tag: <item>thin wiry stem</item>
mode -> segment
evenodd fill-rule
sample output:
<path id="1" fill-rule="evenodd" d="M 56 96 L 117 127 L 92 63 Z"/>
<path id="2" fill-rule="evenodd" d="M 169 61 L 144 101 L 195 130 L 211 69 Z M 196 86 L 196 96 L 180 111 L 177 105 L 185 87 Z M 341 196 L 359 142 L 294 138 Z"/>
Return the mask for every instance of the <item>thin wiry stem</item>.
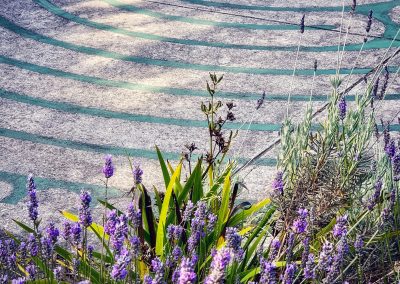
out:
<path id="1" fill-rule="evenodd" d="M 344 2 L 346 1 L 343 0 L 342 2 L 342 6 L 341 19 L 339 33 L 338 45 L 337 56 L 337 68 L 336 72 L 338 76 L 339 74 L 339 69 L 340 53 L 341 39 L 344 16 L 345 4 Z"/>
<path id="2" fill-rule="evenodd" d="M 291 80 L 290 84 L 290 88 L 289 90 L 287 103 L 286 110 L 286 118 L 290 117 L 289 116 L 289 110 L 291 95 L 292 90 L 293 92 L 293 86 L 295 74 L 297 68 L 297 64 L 300 47 L 301 40 L 302 38 L 302 34 L 300 34 L 299 39 L 296 55 L 295 60 L 294 70 L 293 71 Z"/>

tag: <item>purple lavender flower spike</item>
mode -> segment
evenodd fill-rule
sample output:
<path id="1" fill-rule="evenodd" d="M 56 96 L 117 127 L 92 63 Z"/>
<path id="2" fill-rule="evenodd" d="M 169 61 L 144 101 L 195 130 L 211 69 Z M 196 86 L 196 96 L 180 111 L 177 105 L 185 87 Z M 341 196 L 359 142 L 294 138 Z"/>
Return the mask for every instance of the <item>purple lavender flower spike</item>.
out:
<path id="1" fill-rule="evenodd" d="M 216 223 L 218 218 L 217 215 L 213 214 L 214 213 L 209 213 L 208 216 L 207 226 L 207 230 L 208 232 L 212 232 L 214 230 L 215 226 Z"/>
<path id="2" fill-rule="evenodd" d="M 141 213 L 139 210 L 135 210 L 133 202 L 131 202 L 128 207 L 127 214 L 129 221 L 131 221 L 132 227 L 135 229 L 139 228 L 142 222 Z"/>
<path id="3" fill-rule="evenodd" d="M 26 283 L 26 279 L 24 277 L 21 277 L 14 279 L 10 282 L 13 284 L 22 284 Z"/>
<path id="4" fill-rule="evenodd" d="M 118 220 L 116 224 L 114 233 L 112 234 L 111 234 L 110 238 L 111 244 L 114 250 L 118 255 L 122 248 L 123 247 L 124 241 L 128 234 L 127 217 L 126 215 L 122 214 L 122 215 L 118 217 Z"/>
<path id="5" fill-rule="evenodd" d="M 302 260 L 301 267 L 304 269 L 308 260 L 308 258 L 310 247 L 310 239 L 311 238 L 307 237 L 303 240 L 303 247 L 304 249 L 302 255 Z"/>
<path id="6" fill-rule="evenodd" d="M 167 238 L 171 241 L 179 241 L 183 233 L 183 227 L 179 225 L 172 225 L 174 224 L 167 226 Z"/>
<path id="7" fill-rule="evenodd" d="M 47 228 L 46 230 L 48 238 L 52 241 L 53 245 L 57 242 L 59 234 L 59 231 L 55 226 L 53 222 L 51 222 Z"/>
<path id="8" fill-rule="evenodd" d="M 127 269 L 131 261 L 131 256 L 130 256 L 128 251 L 124 248 L 124 250 L 123 248 L 118 256 L 117 255 L 116 261 L 112 269 L 111 276 L 113 279 L 117 280 L 121 280 L 125 279 L 128 273 Z"/>
<path id="9" fill-rule="evenodd" d="M 297 268 L 295 263 L 291 263 L 289 264 L 288 264 L 285 270 L 285 272 L 282 281 L 283 284 L 292 284 L 294 280 L 294 278 Z"/>
<path id="10" fill-rule="evenodd" d="M 197 276 L 194 270 L 193 263 L 190 259 L 185 257 L 182 260 L 179 267 L 179 277 L 177 283 L 180 284 L 188 284 L 195 283 L 197 278 Z"/>
<path id="11" fill-rule="evenodd" d="M 139 256 L 140 252 L 140 247 L 141 245 L 140 240 L 137 236 L 133 236 L 130 240 L 132 256 L 135 258 L 137 258 Z"/>
<path id="12" fill-rule="evenodd" d="M 134 166 L 133 175 L 135 183 L 135 185 L 141 184 L 143 179 L 143 170 L 141 169 L 139 164 L 137 164 Z"/>
<path id="13" fill-rule="evenodd" d="M 295 220 L 293 224 L 293 229 L 296 234 L 300 234 L 305 232 L 307 228 L 307 224 L 308 210 L 306 209 L 299 209 L 298 212 L 299 216 L 298 219 Z"/>
<path id="14" fill-rule="evenodd" d="M 335 279 L 340 274 L 340 270 L 344 261 L 344 257 L 348 252 L 348 246 L 347 242 L 346 237 L 347 236 L 343 235 L 337 245 L 337 251 L 335 255 L 334 254 L 333 262 L 328 272 L 327 279 L 328 283 L 332 283 Z"/>
<path id="15" fill-rule="evenodd" d="M 36 185 L 32 175 L 31 173 L 28 177 L 27 187 L 29 198 L 28 206 L 29 216 L 31 220 L 35 223 L 36 223 L 38 216 L 38 205 L 39 205 L 36 192 Z"/>
<path id="16" fill-rule="evenodd" d="M 37 240 L 33 234 L 32 233 L 28 235 L 27 243 L 27 247 L 29 251 L 31 256 L 37 256 L 39 251 L 39 248 Z"/>
<path id="17" fill-rule="evenodd" d="M 282 195 L 284 192 L 283 172 L 279 171 L 276 176 L 272 184 L 272 187 L 275 193 Z"/>
<path id="18" fill-rule="evenodd" d="M 79 223 L 77 222 L 71 226 L 71 232 L 72 240 L 73 242 L 76 246 L 80 244 L 81 240 L 81 232 L 82 230 Z"/>
<path id="19" fill-rule="evenodd" d="M 183 218 L 181 219 L 186 222 L 190 220 L 194 209 L 194 205 L 191 200 L 189 200 L 186 205 L 185 209 L 183 213 Z"/>
<path id="20" fill-rule="evenodd" d="M 60 266 L 56 266 L 58 267 L 54 268 L 53 272 L 55 280 L 60 281 L 61 279 L 62 267 Z"/>
<path id="21" fill-rule="evenodd" d="M 390 159 L 393 159 L 396 154 L 396 147 L 395 142 L 392 138 L 387 145 L 386 145 L 384 149 L 386 153 Z"/>
<path id="22" fill-rule="evenodd" d="M 373 210 L 373 209 L 379 200 L 379 199 L 381 192 L 382 186 L 382 182 L 383 181 L 379 180 L 375 183 L 375 191 L 373 195 L 370 199 L 368 203 L 368 208 L 370 211 Z"/>
<path id="23" fill-rule="evenodd" d="M 47 259 L 52 259 L 54 247 L 52 240 L 48 237 L 42 237 L 40 240 L 41 244 L 41 248 L 42 256 Z"/>
<path id="24" fill-rule="evenodd" d="M 163 263 L 159 258 L 156 258 L 152 260 L 151 265 L 152 271 L 155 273 L 154 278 L 152 284 L 164 284 L 166 283 L 164 279 L 165 275 L 165 267 Z"/>
<path id="25" fill-rule="evenodd" d="M 293 254 L 293 250 L 295 239 L 295 234 L 291 232 L 290 231 L 289 236 L 287 242 L 286 256 L 287 262 L 290 262 L 291 259 Z"/>
<path id="26" fill-rule="evenodd" d="M 71 223 L 67 221 L 64 221 L 63 226 L 62 235 L 66 241 L 69 241 L 71 237 Z"/>
<path id="27" fill-rule="evenodd" d="M 271 243 L 270 253 L 269 254 L 269 258 L 268 256 L 269 261 L 273 261 L 278 254 L 279 250 L 281 246 L 281 241 L 280 243 L 279 239 L 273 239 Z"/>
<path id="28" fill-rule="evenodd" d="M 323 271 L 329 271 L 332 264 L 333 259 L 332 256 L 333 251 L 333 247 L 332 243 L 328 242 L 325 242 L 322 248 L 322 250 L 319 257 L 319 269 Z"/>
<path id="29" fill-rule="evenodd" d="M 35 278 L 37 271 L 35 265 L 31 264 L 27 266 L 26 267 L 25 269 L 28 274 L 30 280 L 35 279 Z"/>
<path id="30" fill-rule="evenodd" d="M 357 253 L 360 253 L 364 245 L 364 242 L 361 236 L 362 235 L 357 235 L 356 238 L 354 245 L 354 247 Z"/>
<path id="31" fill-rule="evenodd" d="M 80 197 L 81 201 L 81 204 L 79 210 L 79 221 L 82 226 L 86 228 L 87 227 L 89 227 L 92 223 L 92 218 L 90 210 L 90 203 L 92 199 L 90 193 L 87 191 L 81 191 Z"/>
<path id="32" fill-rule="evenodd" d="M 305 279 L 315 279 L 316 276 L 315 267 L 314 255 L 311 252 L 308 256 L 304 269 L 304 275 Z"/>
<path id="33" fill-rule="evenodd" d="M 118 219 L 117 212 L 116 210 L 113 210 L 109 212 L 107 216 L 107 219 L 104 230 L 109 235 L 113 235 L 115 231 L 117 220 Z"/>
<path id="34" fill-rule="evenodd" d="M 341 237 L 346 235 L 347 233 L 347 226 L 348 216 L 346 215 L 341 216 L 337 217 L 336 223 L 333 229 L 333 236 L 337 238 L 341 238 Z"/>
<path id="35" fill-rule="evenodd" d="M 277 282 L 277 274 L 276 267 L 273 263 L 269 262 L 263 258 L 262 258 L 260 262 L 260 279 L 259 283 L 274 284 L 278 283 Z"/>
<path id="36" fill-rule="evenodd" d="M 341 97 L 338 104 L 339 114 L 339 118 L 343 121 L 346 115 L 347 105 L 346 101 L 344 96 L 341 96 Z"/>
<path id="37" fill-rule="evenodd" d="M 206 204 L 203 202 L 198 202 L 196 211 L 194 213 L 194 218 L 192 218 L 191 225 L 191 233 L 188 240 L 188 248 L 189 252 L 191 252 L 195 251 L 200 240 L 202 238 L 205 236 L 205 227 L 206 223 L 207 211 Z"/>
<path id="38" fill-rule="evenodd" d="M 111 155 L 107 155 L 105 158 L 105 163 L 102 171 L 105 177 L 105 178 L 109 178 L 113 176 L 115 168 L 112 161 L 112 157 Z"/>
<path id="39" fill-rule="evenodd" d="M 223 249 L 218 250 L 213 257 L 212 263 L 211 263 L 209 275 L 205 278 L 204 284 L 220 284 L 225 283 L 225 271 L 227 267 L 229 264 L 231 257 L 229 249 L 225 248 L 221 248 Z"/>
<path id="40" fill-rule="evenodd" d="M 226 230 L 226 247 L 230 249 L 234 256 L 235 260 L 240 261 L 242 260 L 244 255 L 244 251 L 241 247 L 241 244 L 242 238 L 239 234 L 237 229 L 232 227 L 228 227 Z"/>

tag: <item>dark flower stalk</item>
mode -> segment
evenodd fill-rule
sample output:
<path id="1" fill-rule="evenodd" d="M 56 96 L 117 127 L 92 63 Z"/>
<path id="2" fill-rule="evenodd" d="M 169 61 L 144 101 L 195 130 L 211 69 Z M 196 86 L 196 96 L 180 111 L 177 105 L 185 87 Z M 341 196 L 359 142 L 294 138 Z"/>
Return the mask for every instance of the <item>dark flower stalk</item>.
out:
<path id="1" fill-rule="evenodd" d="M 392 158 L 392 162 L 393 176 L 394 181 L 399 181 L 400 179 L 400 153 L 397 154 L 397 155 Z"/>
<path id="2" fill-rule="evenodd" d="M 369 33 L 372 25 L 373 13 L 373 12 L 374 11 L 370 10 L 368 15 L 368 19 L 366 28 L 366 32 Z"/>
<path id="3" fill-rule="evenodd" d="M 379 98 L 380 100 L 384 99 L 384 95 L 385 96 L 388 85 L 389 79 L 389 73 L 388 68 L 389 67 L 385 66 L 385 73 L 384 78 L 383 85 L 380 92 Z"/>

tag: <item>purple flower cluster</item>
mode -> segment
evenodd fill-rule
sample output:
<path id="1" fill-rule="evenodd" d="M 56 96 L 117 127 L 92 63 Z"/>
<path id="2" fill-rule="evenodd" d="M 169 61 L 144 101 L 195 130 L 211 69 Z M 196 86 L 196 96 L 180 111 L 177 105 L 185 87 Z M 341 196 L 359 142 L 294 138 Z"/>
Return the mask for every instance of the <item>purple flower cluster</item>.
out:
<path id="1" fill-rule="evenodd" d="M 59 234 L 59 230 L 55 227 L 53 222 L 51 222 L 47 228 L 46 231 L 48 239 L 50 239 L 53 244 L 53 245 L 57 242 Z"/>
<path id="2" fill-rule="evenodd" d="M 185 209 L 183 213 L 182 219 L 186 222 L 190 220 L 194 209 L 194 205 L 191 200 L 189 200 L 186 205 Z"/>
<path id="3" fill-rule="evenodd" d="M 205 237 L 205 229 L 207 217 L 207 211 L 206 204 L 203 202 L 198 202 L 197 205 L 197 209 L 195 210 L 193 218 L 191 222 L 191 232 L 188 241 L 188 248 L 189 252 L 193 253 L 197 248 L 198 243 L 199 243 L 201 238 Z"/>
<path id="4" fill-rule="evenodd" d="M 118 220 L 117 211 L 115 210 L 113 210 L 108 213 L 106 223 L 104 229 L 107 234 L 111 236 L 112 235 L 114 234 L 116 226 L 116 224 Z"/>
<path id="5" fill-rule="evenodd" d="M 139 210 L 135 210 L 133 202 L 131 202 L 128 207 L 127 211 L 127 215 L 128 219 L 131 223 L 133 228 L 135 229 L 139 228 L 142 222 L 141 212 Z"/>
<path id="6" fill-rule="evenodd" d="M 279 171 L 276 176 L 272 184 L 272 187 L 275 193 L 281 195 L 283 194 L 284 190 L 283 174 L 284 173 Z"/>
<path id="7" fill-rule="evenodd" d="M 113 233 L 112 235 L 111 233 L 110 239 L 111 245 L 116 253 L 117 254 L 119 254 L 124 245 L 124 241 L 128 234 L 128 227 L 127 222 L 128 220 L 126 215 L 125 214 L 121 214 L 118 218 L 116 223 L 115 224 L 115 229 Z"/>
<path id="8" fill-rule="evenodd" d="M 195 272 L 194 267 L 196 262 L 189 258 L 184 257 L 181 262 L 177 273 L 175 276 L 177 279 L 177 281 L 173 283 L 182 284 L 191 284 L 196 282 L 197 276 Z"/>
<path id="9" fill-rule="evenodd" d="M 33 178 L 33 175 L 29 175 L 28 177 L 27 188 L 29 197 L 28 206 L 29 216 L 31 220 L 35 223 L 36 223 L 38 216 L 38 201 L 36 191 L 36 186 L 35 182 Z"/>
<path id="10" fill-rule="evenodd" d="M 291 263 L 287 265 L 283 276 L 282 283 L 287 284 L 292 284 L 294 281 L 294 277 L 297 270 L 297 267 L 295 263 Z"/>
<path id="11" fill-rule="evenodd" d="M 169 225 L 167 228 L 167 238 L 172 242 L 179 242 L 183 233 L 183 227 L 179 225 Z"/>
<path id="12" fill-rule="evenodd" d="M 323 244 L 322 250 L 319 256 L 319 262 L 318 266 L 319 270 L 328 272 L 332 264 L 333 258 L 332 256 L 333 252 L 333 244 L 327 241 Z"/>
<path id="13" fill-rule="evenodd" d="M 347 104 L 344 96 L 340 96 L 342 97 L 339 99 L 338 107 L 339 111 L 339 118 L 343 121 L 346 115 L 347 108 Z"/>
<path id="14" fill-rule="evenodd" d="M 112 157 L 111 155 L 107 155 L 105 158 L 105 163 L 103 167 L 102 171 L 104 175 L 107 179 L 113 176 L 114 172 L 115 169 L 112 161 Z"/>
<path id="15" fill-rule="evenodd" d="M 82 230 L 80 225 L 77 221 L 76 223 L 72 224 L 70 231 L 70 233 L 72 240 L 73 244 L 77 246 L 80 244 L 81 240 L 81 234 Z"/>
<path id="16" fill-rule="evenodd" d="M 92 199 L 90 193 L 86 191 L 82 191 L 80 195 L 81 204 L 79 210 L 79 221 L 82 226 L 86 228 L 87 227 L 89 227 L 92 223 L 92 218 L 90 210 L 90 203 Z"/>
<path id="17" fill-rule="evenodd" d="M 335 227 L 334 225 L 333 232 L 333 236 L 336 238 L 341 238 L 347 234 L 347 228 L 348 216 L 346 215 L 341 216 L 337 217 Z"/>
<path id="18" fill-rule="evenodd" d="M 393 159 L 396 154 L 396 148 L 395 141 L 392 139 L 386 144 L 384 149 L 387 155 L 390 159 Z"/>
<path id="19" fill-rule="evenodd" d="M 163 263 L 159 258 L 156 258 L 151 261 L 151 270 L 153 271 L 154 275 L 154 277 L 152 277 L 148 275 L 145 277 L 144 282 L 147 284 L 165 284 L 166 282 L 164 278 L 165 278 L 165 267 Z"/>
<path id="20" fill-rule="evenodd" d="M 379 200 L 380 194 L 381 194 L 382 186 L 383 185 L 381 180 L 379 179 L 375 184 L 375 190 L 373 196 L 369 199 L 368 204 L 368 206 L 367 206 L 370 211 L 373 210 L 373 209 Z"/>
<path id="21" fill-rule="evenodd" d="M 332 283 L 339 274 L 343 264 L 345 255 L 347 254 L 349 250 L 345 234 L 343 235 L 337 245 L 336 252 L 336 253 L 333 258 L 333 262 L 331 266 L 329 267 L 328 272 L 327 279 L 327 283 Z"/>
<path id="22" fill-rule="evenodd" d="M 271 261 L 275 259 L 278 254 L 279 250 L 281 246 L 281 241 L 280 243 L 279 239 L 274 239 L 271 241 L 270 250 L 270 251 L 268 259 Z"/>
<path id="23" fill-rule="evenodd" d="M 141 169 L 139 164 L 138 164 L 134 166 L 133 174 L 135 185 L 141 184 L 143 179 L 143 170 Z"/>
<path id="24" fill-rule="evenodd" d="M 276 266 L 272 263 L 262 258 L 260 261 L 260 279 L 259 283 L 273 284 L 277 283 L 277 275 Z"/>
<path id="25" fill-rule="evenodd" d="M 306 280 L 307 279 L 315 279 L 316 275 L 315 264 L 315 259 L 314 254 L 310 253 L 311 254 L 308 254 L 307 260 L 305 264 L 303 273 Z"/>
<path id="26" fill-rule="evenodd" d="M 231 259 L 231 255 L 229 249 L 225 248 L 223 248 L 214 253 L 213 258 L 210 268 L 210 271 L 204 282 L 204 284 L 220 284 L 225 283 L 225 273 L 226 269 L 229 264 Z"/>
<path id="27" fill-rule="evenodd" d="M 300 234 L 305 232 L 307 228 L 307 224 L 308 210 L 306 209 L 299 209 L 298 211 L 299 217 L 294 221 L 293 226 L 293 230 L 296 234 Z"/>
<path id="28" fill-rule="evenodd" d="M 226 247 L 231 250 L 231 251 L 234 256 L 235 260 L 240 261 L 243 259 L 244 255 L 244 251 L 241 246 L 242 238 L 239 234 L 238 230 L 237 229 L 232 227 L 228 227 L 226 230 L 226 237 L 225 235 L 226 241 Z"/>
<path id="29" fill-rule="evenodd" d="M 115 280 L 121 280 L 125 279 L 128 273 L 127 269 L 131 261 L 131 256 L 130 256 L 128 251 L 124 247 L 117 256 L 111 272 L 111 277 Z"/>

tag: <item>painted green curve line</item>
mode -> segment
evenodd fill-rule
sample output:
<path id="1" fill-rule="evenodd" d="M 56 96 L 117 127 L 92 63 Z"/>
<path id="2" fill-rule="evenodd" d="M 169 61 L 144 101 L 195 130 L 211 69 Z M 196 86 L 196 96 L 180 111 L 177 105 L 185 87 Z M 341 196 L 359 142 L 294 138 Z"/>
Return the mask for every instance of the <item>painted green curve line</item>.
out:
<path id="1" fill-rule="evenodd" d="M 37 185 L 37 190 L 47 190 L 53 188 L 61 189 L 65 189 L 77 193 L 79 193 L 81 189 L 89 190 L 94 198 L 92 205 L 95 206 L 98 198 L 103 199 L 104 197 L 104 187 L 102 186 L 84 183 L 74 182 L 56 179 L 39 177 L 35 177 L 35 181 Z M 2 203 L 12 204 L 16 204 L 26 197 L 27 193 L 26 186 L 26 182 L 27 176 L 15 173 L 3 171 L 0 171 L 0 181 L 8 183 L 12 186 L 12 190 L 10 194 L 1 200 L 0 201 Z M 117 188 L 109 187 L 109 191 L 110 197 L 115 197 L 123 195 Z"/>
<path id="2" fill-rule="evenodd" d="M 85 19 L 72 14 L 66 11 L 46 0 L 32 0 L 51 13 L 68 20 L 74 22 L 100 30 L 107 31 L 132 37 L 150 40 L 173 43 L 192 46 L 201 46 L 225 48 L 253 50 L 278 51 L 293 51 L 297 50 L 297 46 L 268 46 L 231 44 L 227 43 L 203 41 L 187 39 L 181 39 L 156 35 L 147 33 L 130 31 L 125 29 L 119 28 Z M 302 46 L 300 51 L 308 52 L 337 51 L 337 45 L 330 46 Z M 381 41 L 373 40 L 364 45 L 364 50 L 389 47 L 390 41 L 380 40 Z M 361 49 L 361 44 L 353 44 L 346 46 L 346 51 L 357 51 Z M 392 47 L 400 46 L 400 41 L 394 43 Z"/>
<path id="3" fill-rule="evenodd" d="M 10 92 L 0 88 L 0 98 L 3 98 L 14 101 L 46 108 L 70 113 L 74 113 L 104 118 L 108 119 L 108 118 L 128 121 L 173 125 L 185 127 L 199 127 L 206 128 L 207 124 L 205 121 L 176 118 L 170 118 L 128 113 L 124 112 L 118 112 L 109 110 L 90 107 L 85 107 L 69 103 L 52 101 L 39 98 L 31 97 L 26 95 L 13 92 Z M 249 123 L 245 123 L 242 128 L 254 131 L 263 131 L 268 132 L 279 131 L 282 125 L 278 124 L 274 124 L 252 123 L 249 127 Z M 236 122 L 229 122 L 223 126 L 228 129 L 239 129 L 243 124 Z"/>
<path id="4" fill-rule="evenodd" d="M 126 4 L 116 0 L 101 0 L 116 8 L 138 14 L 149 16 L 154 18 L 163 19 L 170 21 L 175 21 L 198 25 L 203 25 L 208 26 L 228 28 L 234 28 L 256 30 L 297 30 L 299 29 L 298 25 L 282 24 L 250 24 L 244 23 L 222 22 L 201 19 L 189 17 L 172 15 L 167 14 L 153 11 L 149 9 L 143 8 L 130 4 Z M 323 29 L 334 29 L 337 27 L 333 25 L 313 25 L 304 27 L 306 30 Z"/>
<path id="5" fill-rule="evenodd" d="M 156 151 L 142 149 L 130 148 L 107 145 L 100 145 L 84 142 L 61 139 L 20 131 L 3 128 L 0 128 L 0 136 L 19 140 L 65 148 L 82 151 L 116 155 L 135 157 L 158 160 Z M 167 152 L 163 151 L 164 158 L 170 160 L 178 161 L 181 157 L 181 153 Z M 268 166 L 273 166 L 276 164 L 276 160 L 271 158 L 263 158 L 259 160 L 259 165 Z M 246 162 L 248 160 L 243 158 L 238 158 L 236 161 L 241 164 Z M 193 157 L 197 158 L 198 156 Z"/>
<path id="6" fill-rule="evenodd" d="M 111 80 L 68 72 L 55 69 L 30 63 L 15 59 L 0 55 L 0 63 L 6 64 L 37 73 L 67 79 L 103 86 L 131 90 L 155 93 L 162 93 L 170 95 L 181 96 L 208 97 L 210 96 L 203 90 L 184 89 L 180 88 L 166 87 L 161 87 L 144 84 L 133 83 L 129 82 Z M 258 100 L 261 96 L 250 93 L 220 92 L 217 95 L 222 98 L 229 99 Z M 287 100 L 287 96 L 273 95 L 267 95 L 267 101 L 283 101 Z M 291 95 L 291 101 L 309 101 L 309 96 L 305 95 Z M 318 95 L 313 97 L 313 101 L 326 101 L 326 96 Z M 388 100 L 397 100 L 400 98 L 398 94 L 387 95 Z M 354 101 L 354 96 L 349 96 L 349 101 Z"/>
<path id="7" fill-rule="evenodd" d="M 293 71 L 288 69 L 276 69 L 237 67 L 228 67 L 216 65 L 210 65 L 187 63 L 176 61 L 155 59 L 137 56 L 129 56 L 100 49 L 73 44 L 48 37 L 26 29 L 15 24 L 4 17 L 0 16 L 0 26 L 1 26 L 23 37 L 28 38 L 47 44 L 90 55 L 94 55 L 112 59 L 119 60 L 141 64 L 152 65 L 172 68 L 190 70 L 195 70 L 211 72 L 220 72 L 239 73 L 265 75 L 292 75 Z M 300 69 L 296 71 L 297 75 L 304 76 L 311 76 L 315 73 L 313 69 Z M 331 75 L 336 74 L 336 69 L 321 69 L 316 71 L 317 75 Z M 366 74 L 370 69 L 368 68 L 355 68 L 352 74 Z M 352 69 L 341 69 L 341 74 L 349 74 Z M 391 69 L 395 72 L 395 67 Z"/>
<path id="8" fill-rule="evenodd" d="M 86 107 L 70 103 L 53 101 L 29 96 L 26 95 L 8 91 L 0 88 L 0 97 L 9 100 L 17 102 L 41 107 L 69 113 L 86 115 L 109 119 L 119 119 L 119 120 L 160 124 L 169 125 L 173 125 L 185 127 L 198 127 L 207 128 L 207 122 L 200 120 L 181 119 L 161 117 L 146 115 L 128 113 L 90 107 Z M 252 131 L 263 131 L 268 132 L 279 131 L 281 127 L 281 124 L 272 124 L 254 123 L 250 124 L 246 123 L 243 124 L 235 122 L 230 122 L 224 125 L 224 129 L 230 129 L 234 130 L 242 128 L 243 129 L 248 129 Z M 396 97 L 400 100 L 400 95 Z M 350 99 L 354 99 L 354 95 Z M 313 128 L 317 128 L 316 124 Z"/>
<path id="9" fill-rule="evenodd" d="M 246 10 L 278 11 L 289 12 L 342 12 L 342 6 L 322 7 L 277 7 L 253 5 L 226 3 L 216 1 L 194 0 L 182 0 L 183 2 L 210 7 L 227 8 L 231 9 Z M 392 9 L 400 4 L 398 0 L 393 0 L 391 1 L 357 5 L 355 13 L 367 16 L 370 10 L 374 12 L 373 16 L 375 20 L 377 20 L 385 25 L 385 31 L 383 35 L 384 38 L 394 38 L 400 26 L 400 24 L 396 23 L 390 18 L 389 14 Z M 390 44 L 391 40 L 375 38 L 367 43 L 364 49 L 377 48 L 387 48 Z M 356 45 L 348 45 L 345 50 L 354 50 Z M 397 40 L 392 47 L 396 47 L 400 46 L 400 39 Z M 350 11 L 350 7 L 348 4 L 345 8 L 346 13 Z"/>

